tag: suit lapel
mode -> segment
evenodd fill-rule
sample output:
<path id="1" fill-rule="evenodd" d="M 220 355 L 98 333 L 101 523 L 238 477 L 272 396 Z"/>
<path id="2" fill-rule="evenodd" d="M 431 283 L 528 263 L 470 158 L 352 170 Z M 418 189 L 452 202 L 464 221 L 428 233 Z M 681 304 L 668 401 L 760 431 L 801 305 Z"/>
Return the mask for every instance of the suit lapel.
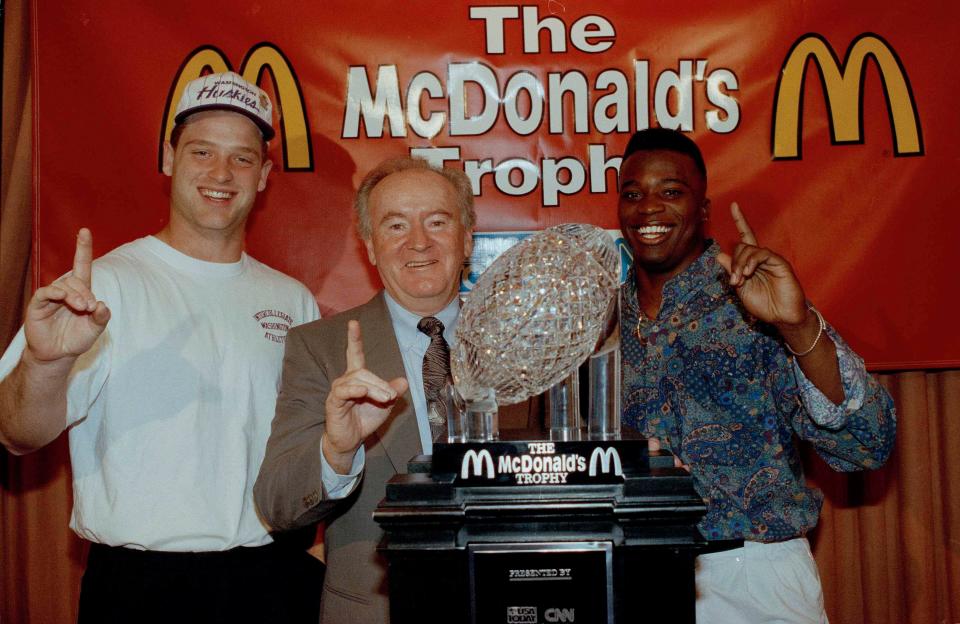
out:
<path id="1" fill-rule="evenodd" d="M 362 329 L 367 368 L 386 381 L 407 375 L 382 291 L 359 310 L 358 317 Z M 422 453 L 422 449 L 411 395 L 409 389 L 397 402 L 392 413 L 376 433 L 396 472 L 405 474 L 408 461 L 414 456 Z"/>

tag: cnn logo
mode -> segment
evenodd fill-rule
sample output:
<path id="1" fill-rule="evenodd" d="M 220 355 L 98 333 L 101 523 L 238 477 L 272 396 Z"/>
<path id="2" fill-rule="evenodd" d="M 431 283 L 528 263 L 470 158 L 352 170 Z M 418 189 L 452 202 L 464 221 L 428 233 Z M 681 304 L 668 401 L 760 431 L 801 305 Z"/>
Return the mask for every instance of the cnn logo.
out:
<path id="1" fill-rule="evenodd" d="M 575 610 L 572 608 L 551 608 L 545 610 L 544 615 L 545 621 L 550 623 L 563 622 L 563 623 L 575 621 Z"/>

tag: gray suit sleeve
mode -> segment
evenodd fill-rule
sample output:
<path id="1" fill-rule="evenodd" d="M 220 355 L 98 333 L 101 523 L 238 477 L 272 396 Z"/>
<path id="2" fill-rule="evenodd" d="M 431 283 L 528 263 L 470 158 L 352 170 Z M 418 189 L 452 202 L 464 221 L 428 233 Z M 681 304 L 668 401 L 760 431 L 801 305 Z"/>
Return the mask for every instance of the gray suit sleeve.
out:
<path id="1" fill-rule="evenodd" d="M 340 365 L 322 354 L 336 353 L 322 338 L 323 333 L 313 323 L 291 329 L 287 336 L 280 389 L 271 431 L 262 465 L 254 489 L 254 501 L 261 516 L 275 530 L 294 529 L 317 522 L 334 509 L 338 501 L 328 500 L 323 487 L 321 467 L 321 444 L 325 419 L 324 408 L 331 381 L 338 373 L 332 374 L 331 367 Z M 311 350 L 311 344 L 322 344 L 322 350 Z M 339 344 L 335 332 L 331 332 L 331 342 Z"/>

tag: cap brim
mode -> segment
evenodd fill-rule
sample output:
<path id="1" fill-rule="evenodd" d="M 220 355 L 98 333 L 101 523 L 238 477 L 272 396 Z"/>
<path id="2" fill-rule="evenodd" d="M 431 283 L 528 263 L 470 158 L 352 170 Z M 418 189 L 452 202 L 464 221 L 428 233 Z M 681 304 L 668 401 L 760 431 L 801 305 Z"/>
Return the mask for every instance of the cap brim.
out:
<path id="1" fill-rule="evenodd" d="M 258 128 L 261 132 L 265 141 L 269 141 L 273 139 L 275 135 L 275 131 L 271 124 L 266 123 L 264 120 L 241 107 L 233 106 L 226 104 L 218 103 L 216 104 L 203 105 L 193 107 L 175 116 L 174 120 L 176 125 L 182 123 L 185 119 L 194 114 L 201 112 L 213 110 L 224 110 L 240 114 L 251 120 Z"/>

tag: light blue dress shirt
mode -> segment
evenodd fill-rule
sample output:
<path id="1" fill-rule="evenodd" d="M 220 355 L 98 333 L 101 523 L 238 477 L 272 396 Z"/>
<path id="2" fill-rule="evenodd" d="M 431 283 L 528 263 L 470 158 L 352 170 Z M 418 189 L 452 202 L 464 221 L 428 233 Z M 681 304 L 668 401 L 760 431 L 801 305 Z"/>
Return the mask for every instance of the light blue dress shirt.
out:
<path id="1" fill-rule="evenodd" d="M 430 338 L 416 327 L 423 317 L 404 308 L 385 292 L 385 299 L 401 354 L 416 415 L 423 454 L 432 454 L 432 442 L 427 414 L 427 408 L 423 385 L 422 368 L 423 358 L 430 343 Z M 449 345 L 453 346 L 457 320 L 459 316 L 459 297 L 455 297 L 448 305 L 433 316 L 441 321 L 444 327 L 444 337 Z"/>

